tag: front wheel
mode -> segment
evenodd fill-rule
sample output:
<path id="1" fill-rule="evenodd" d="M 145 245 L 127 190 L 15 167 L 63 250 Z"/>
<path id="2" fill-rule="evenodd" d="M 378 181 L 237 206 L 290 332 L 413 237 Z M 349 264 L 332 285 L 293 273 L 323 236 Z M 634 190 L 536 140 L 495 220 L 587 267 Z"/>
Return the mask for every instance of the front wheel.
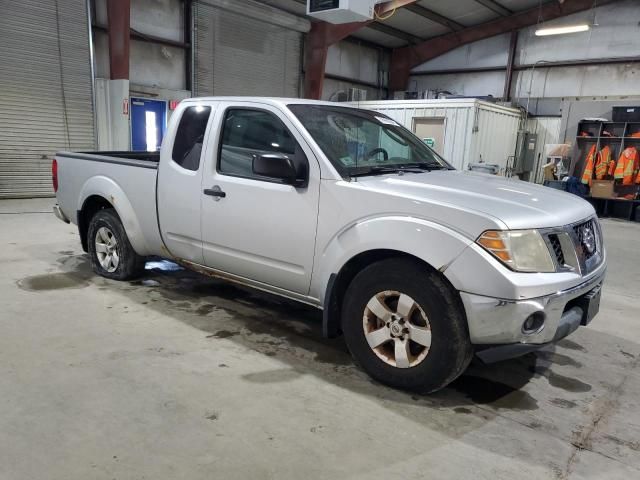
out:
<path id="1" fill-rule="evenodd" d="M 139 256 L 134 250 L 130 243 L 120 219 L 114 209 L 104 209 L 97 212 L 90 221 L 88 232 L 88 241 L 89 253 L 93 270 L 101 276 L 118 280 L 126 280 L 138 277 L 144 272 L 144 257 Z"/>
<path id="2" fill-rule="evenodd" d="M 342 315 L 342 327 L 348 348 L 356 360 L 369 375 L 383 383 L 398 388 L 427 392 L 439 390 L 457 378 L 468 366 L 473 354 L 462 306 L 452 289 L 437 272 L 430 271 L 410 259 L 396 258 L 381 261 L 366 267 L 353 279 L 346 292 Z"/>

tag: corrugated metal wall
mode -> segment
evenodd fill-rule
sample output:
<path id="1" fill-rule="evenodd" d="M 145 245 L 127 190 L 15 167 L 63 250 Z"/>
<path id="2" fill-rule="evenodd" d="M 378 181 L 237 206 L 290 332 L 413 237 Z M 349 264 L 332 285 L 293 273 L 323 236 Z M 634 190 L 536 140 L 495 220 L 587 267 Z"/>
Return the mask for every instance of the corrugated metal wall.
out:
<path id="1" fill-rule="evenodd" d="M 194 96 L 221 95 L 249 95 L 299 97 L 302 51 L 302 34 L 295 23 L 287 27 L 288 14 L 281 12 L 284 20 L 280 22 L 273 8 L 267 12 L 257 11 L 251 14 L 256 9 L 265 8 L 243 0 L 233 4 L 211 0 L 206 0 L 193 3 L 195 24 L 194 31 L 195 62 Z M 242 14 L 229 8 L 237 9 L 238 5 L 247 7 Z M 308 28 L 306 22 L 302 28 Z"/>
<path id="2" fill-rule="evenodd" d="M 86 6 L 85 0 L 3 0 L 0 18 L 0 80 L 2 99 L 0 110 L 0 198 L 52 196 L 50 164 L 55 151 L 93 149 L 95 145 L 94 120 L 92 100 L 91 71 Z"/>
<path id="3" fill-rule="evenodd" d="M 562 143 L 560 139 L 561 135 L 561 117 L 535 117 L 527 120 L 526 127 L 530 133 L 535 133 L 538 135 L 535 152 L 534 174 L 532 180 L 537 183 L 542 183 L 543 179 L 542 167 L 546 162 L 546 152 L 545 145 L 552 144 Z"/>
<path id="4" fill-rule="evenodd" d="M 517 141 L 517 133 L 520 125 L 521 115 L 519 110 L 488 104 L 484 102 L 478 102 L 477 115 L 468 163 L 476 163 L 481 160 L 487 163 L 500 165 L 500 174 L 504 174 L 507 166 L 512 165 Z"/>
<path id="5" fill-rule="evenodd" d="M 418 100 L 408 101 L 359 102 L 359 107 L 379 111 L 389 116 L 410 130 L 414 130 L 414 118 L 445 118 L 444 157 L 457 169 L 467 169 L 469 164 L 477 162 L 481 159 L 487 163 L 499 164 L 503 173 L 510 155 L 514 154 L 520 115 L 518 110 L 475 100 L 466 101 L 454 100 Z"/>

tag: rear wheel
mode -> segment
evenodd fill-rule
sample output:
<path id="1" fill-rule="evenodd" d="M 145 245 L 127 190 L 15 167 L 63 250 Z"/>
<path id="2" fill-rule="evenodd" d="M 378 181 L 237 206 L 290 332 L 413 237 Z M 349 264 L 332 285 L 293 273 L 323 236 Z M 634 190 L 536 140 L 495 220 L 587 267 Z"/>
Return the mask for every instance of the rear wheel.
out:
<path id="1" fill-rule="evenodd" d="M 442 388 L 459 376 L 469 364 L 473 352 L 468 333 L 464 314 L 459 300 L 451 288 L 437 272 L 427 270 L 410 259 L 397 258 L 380 261 L 365 268 L 353 279 L 346 292 L 342 315 L 342 327 L 347 345 L 355 359 L 369 375 L 385 384 L 399 388 L 428 392 L 432 392 Z"/>
<path id="2" fill-rule="evenodd" d="M 104 209 L 97 212 L 90 221 L 88 232 L 88 241 L 89 253 L 93 269 L 98 275 L 118 280 L 125 280 L 139 277 L 144 271 L 144 257 L 139 256 L 133 249 L 130 243 L 120 219 L 114 209 Z"/>

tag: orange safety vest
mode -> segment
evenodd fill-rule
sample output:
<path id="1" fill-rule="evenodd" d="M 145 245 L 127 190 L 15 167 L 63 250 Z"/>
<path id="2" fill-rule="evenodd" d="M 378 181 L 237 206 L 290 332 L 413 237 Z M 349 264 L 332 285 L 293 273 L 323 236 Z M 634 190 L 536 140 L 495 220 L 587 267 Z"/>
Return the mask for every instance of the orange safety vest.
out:
<path id="1" fill-rule="evenodd" d="M 639 183 L 637 176 L 640 164 L 640 158 L 637 149 L 634 147 L 628 147 L 623 151 L 618 160 L 614 175 L 614 179 L 622 179 L 622 185 L 632 185 L 635 179 L 635 183 Z"/>
<path id="2" fill-rule="evenodd" d="M 615 162 L 612 158 L 610 146 L 605 146 L 597 155 L 595 166 L 595 177 L 599 180 L 603 180 L 607 175 L 611 176 L 614 174 L 615 166 Z"/>
<path id="3" fill-rule="evenodd" d="M 594 158 L 596 155 L 596 145 L 594 144 L 589 151 L 585 160 L 585 168 L 582 177 L 581 182 L 590 186 L 592 181 L 593 176 L 594 164 Z"/>

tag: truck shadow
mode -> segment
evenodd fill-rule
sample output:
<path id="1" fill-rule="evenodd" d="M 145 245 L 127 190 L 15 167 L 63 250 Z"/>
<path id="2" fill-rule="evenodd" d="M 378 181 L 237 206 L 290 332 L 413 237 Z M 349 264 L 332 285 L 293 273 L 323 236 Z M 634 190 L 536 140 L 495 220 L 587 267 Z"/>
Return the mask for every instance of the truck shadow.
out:
<path id="1" fill-rule="evenodd" d="M 569 391 L 588 391 L 590 385 L 551 373 L 548 367 L 552 362 L 580 367 L 578 362 L 551 349 L 529 354 L 520 358 L 489 365 L 474 361 L 465 373 L 448 387 L 434 394 L 422 395 L 395 390 L 374 382 L 354 364 L 342 338 L 326 339 L 322 337 L 322 314 L 319 310 L 282 298 L 188 271 L 167 260 L 155 260 L 148 263 L 145 277 L 132 282 L 117 282 L 93 275 L 87 256 L 64 256 L 58 260 L 67 273 L 89 281 L 101 289 L 123 294 L 135 305 L 153 309 L 200 330 L 213 344 L 220 339 L 228 340 L 270 357 L 275 357 L 286 364 L 286 368 L 253 373 L 244 377 L 246 381 L 262 383 L 288 382 L 302 375 L 315 375 L 341 387 L 372 396 L 382 401 L 445 410 L 460 417 L 474 416 L 485 421 L 504 409 L 511 411 L 529 411 L 538 409 L 538 401 L 523 389 L 534 377 L 544 376 L 559 387 Z M 436 426 L 438 421 L 423 415 L 423 420 Z M 469 418 L 452 424 L 469 424 Z"/>

